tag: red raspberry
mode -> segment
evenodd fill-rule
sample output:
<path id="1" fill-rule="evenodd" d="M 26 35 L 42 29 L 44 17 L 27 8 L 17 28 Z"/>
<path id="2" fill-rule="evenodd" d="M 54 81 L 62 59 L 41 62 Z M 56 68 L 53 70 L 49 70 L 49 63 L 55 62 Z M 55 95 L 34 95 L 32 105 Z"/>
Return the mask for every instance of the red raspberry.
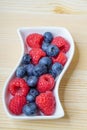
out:
<path id="1" fill-rule="evenodd" d="M 20 95 L 26 96 L 28 93 L 30 89 L 28 85 L 27 84 L 24 79 L 20 78 L 16 78 L 12 80 L 9 85 L 9 91 L 13 96 L 15 95 L 19 95 L 22 96 Z"/>
<path id="2" fill-rule="evenodd" d="M 66 53 L 69 49 L 70 47 L 70 45 L 67 40 L 60 36 L 58 36 L 54 38 L 52 42 L 52 44 L 56 45 L 61 51 Z"/>
<path id="3" fill-rule="evenodd" d="M 52 92 L 50 91 L 46 91 L 45 93 L 41 93 L 40 95 L 36 97 L 36 103 L 39 108 L 41 111 L 42 112 L 46 115 L 52 115 L 54 113 L 55 107 L 55 97 L 54 97 Z"/>
<path id="4" fill-rule="evenodd" d="M 55 82 L 54 77 L 53 79 L 52 75 L 48 74 L 43 74 L 45 75 L 40 76 L 39 81 L 38 79 L 37 90 L 40 92 L 45 92 L 53 89 Z"/>
<path id="5" fill-rule="evenodd" d="M 37 33 L 33 33 L 33 34 L 28 35 L 26 39 L 26 41 L 29 47 L 30 46 L 32 48 L 40 48 L 42 44 L 43 38 L 43 36 L 42 35 Z"/>
<path id="6" fill-rule="evenodd" d="M 57 56 L 52 58 L 53 62 L 53 63 L 58 62 L 62 64 L 63 65 L 66 63 L 67 59 L 66 55 L 64 54 L 66 53 L 60 52 L 58 56 L 57 54 Z"/>
<path id="7" fill-rule="evenodd" d="M 22 114 L 22 109 L 23 107 L 26 103 L 26 97 L 18 95 L 14 96 L 10 101 L 9 105 L 9 109 L 13 114 L 18 115 Z"/>
<path id="8" fill-rule="evenodd" d="M 38 63 L 40 59 L 41 58 L 45 56 L 46 56 L 46 54 L 42 49 L 38 48 L 34 48 L 32 49 L 31 49 L 29 53 L 32 59 L 32 63 L 34 64 L 38 64 Z"/>

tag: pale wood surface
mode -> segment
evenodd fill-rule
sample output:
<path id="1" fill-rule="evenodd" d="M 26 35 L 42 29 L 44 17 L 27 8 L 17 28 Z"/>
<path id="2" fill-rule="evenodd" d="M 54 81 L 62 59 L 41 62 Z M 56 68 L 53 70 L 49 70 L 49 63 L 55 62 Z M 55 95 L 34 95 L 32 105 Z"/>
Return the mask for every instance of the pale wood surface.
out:
<path id="1" fill-rule="evenodd" d="M 33 0 L 23 0 L 19 1 L 13 0 L 1 0 L 0 3 L 0 129 L 7 130 L 11 130 L 9 129 L 16 130 L 36 130 L 40 129 L 45 130 L 78 130 L 87 130 L 87 15 L 69 15 L 72 14 L 87 14 L 87 0 Z M 15 66 L 16 65 L 21 53 L 21 50 L 20 41 L 17 35 L 16 30 L 18 27 L 22 27 L 23 26 L 63 26 L 69 29 L 75 41 L 76 45 L 76 49 L 74 57 L 72 62 L 61 82 L 59 92 L 61 102 L 65 111 L 65 117 L 57 120 L 46 120 L 40 121 L 42 120 L 34 121 L 16 121 L 9 118 L 7 116 L 3 108 L 2 101 L 2 92 L 5 81 Z M 54 14 L 70 14 L 68 15 L 52 15 Z"/>
<path id="2" fill-rule="evenodd" d="M 41 130 L 39 129 L 46 130 L 87 130 L 87 15 L 52 15 L 40 14 L 10 13 L 4 12 L 6 13 L 0 13 L 0 130 L 25 130 Z M 49 26 L 63 26 L 67 28 L 71 33 L 75 41 L 76 45 L 76 49 L 74 57 L 72 62 L 61 82 L 59 91 L 60 99 L 62 103 L 65 113 L 65 117 L 60 119 L 54 120 L 48 120 L 28 121 L 18 121 L 8 118 L 3 108 L 2 101 L 2 92 L 5 81 L 15 66 L 16 65 L 21 53 L 21 49 L 19 37 L 17 35 L 16 30 L 18 27 L 27 26 L 25 27 L 32 26 Z"/>
<path id="3" fill-rule="evenodd" d="M 87 14 L 87 0 L 0 0 L 0 11 L 6 11 L 10 12 L 8 11 L 15 12 L 19 12 L 23 13 L 21 12 L 29 13 L 27 12 L 32 13 L 41 13 L 48 14 L 46 13 L 54 14 L 58 13 L 63 14 L 67 13 L 68 14 L 85 14 L 83 13 Z"/>

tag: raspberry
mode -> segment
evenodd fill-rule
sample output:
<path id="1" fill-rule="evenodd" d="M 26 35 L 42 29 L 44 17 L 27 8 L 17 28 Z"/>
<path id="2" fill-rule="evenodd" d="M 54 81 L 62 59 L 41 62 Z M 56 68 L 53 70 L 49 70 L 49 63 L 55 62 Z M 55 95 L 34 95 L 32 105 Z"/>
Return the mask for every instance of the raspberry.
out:
<path id="1" fill-rule="evenodd" d="M 37 88 L 37 90 L 40 92 L 45 92 L 49 90 L 52 90 L 54 86 L 55 82 L 53 77 L 51 77 L 53 76 L 49 74 L 45 74 L 41 76 L 40 77 L 38 81 Z"/>
<path id="2" fill-rule="evenodd" d="M 29 47 L 30 46 L 32 48 L 40 48 L 42 44 L 43 38 L 43 36 L 42 35 L 37 33 L 33 33 L 33 34 L 28 35 L 26 39 L 26 41 Z"/>
<path id="3" fill-rule="evenodd" d="M 18 115 L 22 114 L 22 109 L 23 107 L 26 103 L 26 98 L 23 96 L 17 95 L 13 97 L 10 101 L 9 105 L 9 109 L 13 114 Z"/>
<path id="4" fill-rule="evenodd" d="M 30 89 L 28 85 L 27 84 L 24 79 L 20 78 L 16 78 L 12 80 L 9 85 L 9 91 L 14 97 L 14 95 L 18 95 L 23 96 L 21 95 L 26 96 L 27 95 Z"/>
<path id="5" fill-rule="evenodd" d="M 66 63 L 67 59 L 67 58 L 65 54 L 66 53 L 60 52 L 58 56 L 52 58 L 53 62 L 53 63 L 58 62 L 63 65 Z"/>
<path id="6" fill-rule="evenodd" d="M 42 112 L 46 115 L 52 115 L 54 113 L 55 107 L 55 98 L 52 93 L 51 91 L 46 91 L 46 93 L 42 93 L 38 96 L 36 98 L 36 103 L 37 105 L 41 111 Z"/>
<path id="7" fill-rule="evenodd" d="M 67 40 L 60 36 L 58 36 L 54 38 L 52 42 L 52 44 L 56 45 L 61 51 L 66 53 L 69 49 L 70 47 L 70 46 Z"/>
<path id="8" fill-rule="evenodd" d="M 29 53 L 32 59 L 32 63 L 35 64 L 37 64 L 39 62 L 40 58 L 44 57 L 46 54 L 42 49 L 38 48 L 33 48 L 32 51 L 31 49 Z"/>

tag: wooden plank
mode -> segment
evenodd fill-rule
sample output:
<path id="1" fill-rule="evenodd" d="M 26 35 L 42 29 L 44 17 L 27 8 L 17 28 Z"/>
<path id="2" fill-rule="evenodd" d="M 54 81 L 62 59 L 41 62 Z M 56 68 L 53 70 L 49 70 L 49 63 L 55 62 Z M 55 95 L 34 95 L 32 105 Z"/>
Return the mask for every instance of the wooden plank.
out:
<path id="1" fill-rule="evenodd" d="M 85 0 L 24 0 L 20 1 L 16 0 L 3 0 L 1 1 L 0 2 L 0 11 L 4 11 L 8 12 L 6 11 L 10 12 L 8 11 L 14 12 L 18 12 L 33 13 L 45 13 L 45 14 L 49 13 L 53 14 L 51 13 L 56 14 L 56 13 L 59 14 L 57 13 L 62 14 L 87 14 L 87 1 Z"/>
<path id="2" fill-rule="evenodd" d="M 22 129 L 29 130 L 36 130 L 40 129 L 44 130 L 59 130 L 57 129 L 66 130 L 83 130 L 87 130 L 87 56 L 87 15 L 48 15 L 44 14 L 44 15 L 37 14 L 13 13 L 0 13 L 0 129 L 7 130 L 11 129 L 14 130 L 24 130 Z M 18 27 L 23 27 L 21 26 L 26 26 L 24 27 L 31 26 L 63 26 L 67 28 L 71 33 L 75 41 L 76 47 L 75 55 L 71 64 L 63 78 L 60 85 L 59 93 L 62 104 L 65 111 L 65 117 L 60 119 L 54 120 L 47 120 L 27 121 L 19 121 L 13 120 L 7 117 L 6 113 L 4 111 L 2 103 L 2 94 L 3 86 L 6 80 L 10 73 L 17 63 L 18 60 L 21 54 L 21 50 L 20 41 L 17 35 L 16 30 Z"/>

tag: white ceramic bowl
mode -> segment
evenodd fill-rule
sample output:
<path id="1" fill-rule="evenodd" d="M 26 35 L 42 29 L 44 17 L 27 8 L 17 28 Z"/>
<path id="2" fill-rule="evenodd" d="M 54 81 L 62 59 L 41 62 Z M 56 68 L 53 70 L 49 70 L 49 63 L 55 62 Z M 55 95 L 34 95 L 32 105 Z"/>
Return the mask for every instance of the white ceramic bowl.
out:
<path id="1" fill-rule="evenodd" d="M 15 67 L 13 71 L 7 80 L 4 86 L 3 93 L 3 102 L 4 108 L 8 116 L 15 119 L 30 119 L 28 120 L 37 119 L 54 119 L 59 118 L 64 116 L 64 111 L 60 102 L 58 90 L 59 90 L 59 85 L 62 78 L 70 63 L 73 57 L 75 48 L 74 43 L 74 42 L 71 35 L 67 29 L 62 27 L 26 27 L 28 28 L 22 27 L 17 30 L 19 37 L 21 41 L 22 51 L 21 56 L 16 67 Z M 70 48 L 68 52 L 66 54 L 68 58 L 67 62 L 64 67 L 64 68 L 61 73 L 56 79 L 56 82 L 55 87 L 53 91 L 53 92 L 55 96 L 56 102 L 56 109 L 54 114 L 50 116 L 40 115 L 29 116 L 21 115 L 18 116 L 14 115 L 11 113 L 10 112 L 8 108 L 8 104 L 10 97 L 9 98 L 8 88 L 8 84 L 10 81 L 14 76 L 16 68 L 20 65 L 21 60 L 24 54 L 24 52 L 27 52 L 27 48 L 25 43 L 25 39 L 28 34 L 35 33 L 35 32 L 38 33 L 42 34 L 47 31 L 52 32 L 53 36 L 61 36 L 65 38 L 70 44 Z"/>

